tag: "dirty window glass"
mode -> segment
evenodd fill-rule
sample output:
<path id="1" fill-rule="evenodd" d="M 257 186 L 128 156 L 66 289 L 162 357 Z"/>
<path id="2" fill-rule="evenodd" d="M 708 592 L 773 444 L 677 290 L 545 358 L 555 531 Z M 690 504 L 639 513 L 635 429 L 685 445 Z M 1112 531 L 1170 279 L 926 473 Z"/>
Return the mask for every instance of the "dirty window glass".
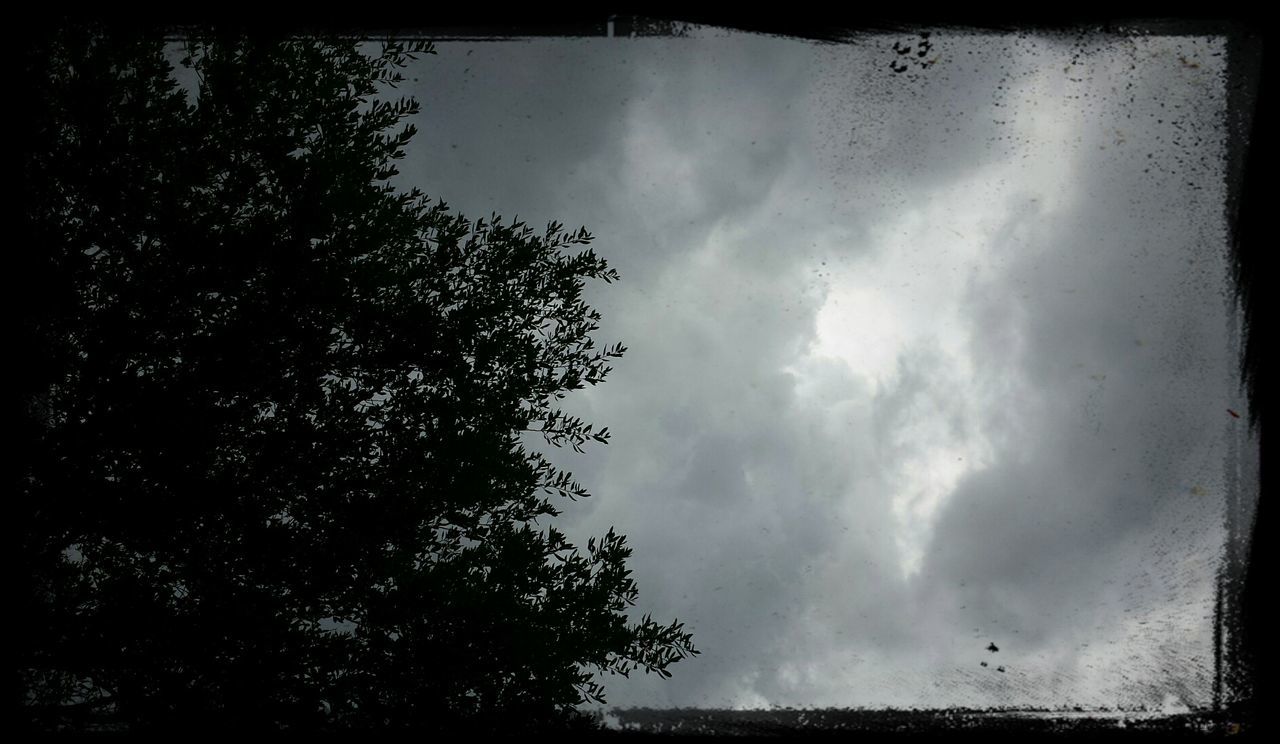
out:
<path id="1" fill-rule="evenodd" d="M 628 346 L 606 383 L 566 398 L 566 410 L 613 431 L 608 447 L 548 452 L 594 495 L 565 509 L 560 524 L 578 544 L 614 525 L 632 545 L 642 613 L 685 622 L 703 654 L 672 667 L 674 675 L 604 679 L 614 707 L 1071 706 L 1181 711 L 1227 695 L 1215 673 L 1215 593 L 1231 520 L 1225 504 L 1246 489 L 1254 467 L 1234 362 L 1240 331 L 1228 283 L 1226 37 L 1137 33 L 986 33 L 943 29 L 863 36 L 839 45 L 689 26 L 682 37 L 447 41 L 413 68 L 407 90 L 424 104 L 401 178 L 465 213 L 587 226 L 621 282 L 588 287 L 587 299 L 604 314 L 598 339 Z"/>

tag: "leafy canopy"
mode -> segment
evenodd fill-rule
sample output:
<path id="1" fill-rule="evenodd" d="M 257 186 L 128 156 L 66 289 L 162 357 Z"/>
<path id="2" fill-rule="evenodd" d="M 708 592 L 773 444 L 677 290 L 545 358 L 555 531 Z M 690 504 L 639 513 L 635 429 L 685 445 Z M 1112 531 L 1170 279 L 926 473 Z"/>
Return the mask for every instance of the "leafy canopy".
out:
<path id="1" fill-rule="evenodd" d="M 584 281 L 618 278 L 587 246 L 593 236 L 552 223 L 542 231 L 495 216 L 469 221 L 416 189 L 398 189 L 391 181 L 414 131 L 415 100 L 388 98 L 408 64 L 431 45 L 386 43 L 376 55 L 355 41 L 216 37 L 186 43 L 179 70 L 196 76 L 194 97 L 178 84 L 162 41 L 150 37 L 65 27 L 29 46 L 24 62 L 23 230 L 18 264 L 31 294 L 20 310 L 26 366 L 21 377 L 21 628 L 18 676 L 29 719 L 79 724 L 101 719 L 135 726 L 198 720 L 241 726 L 434 726 L 443 722 L 558 721 L 576 704 L 605 699 L 593 673 L 667 672 L 668 665 L 697 652 L 680 624 L 627 619 L 638 592 L 624 564 L 631 551 L 613 530 L 581 551 L 537 518 L 557 515 L 552 498 L 587 496 L 579 482 L 521 443 L 525 431 L 576 449 L 609 435 L 556 408 L 567 392 L 601 382 L 625 347 L 593 345 L 600 315 L 582 300 Z"/>

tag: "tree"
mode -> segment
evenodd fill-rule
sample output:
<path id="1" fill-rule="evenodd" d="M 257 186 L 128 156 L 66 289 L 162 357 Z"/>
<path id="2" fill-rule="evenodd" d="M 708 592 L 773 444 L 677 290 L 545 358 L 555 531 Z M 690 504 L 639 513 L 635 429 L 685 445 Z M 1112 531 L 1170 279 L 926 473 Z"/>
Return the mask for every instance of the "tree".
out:
<path id="1" fill-rule="evenodd" d="M 436 727 L 566 722 L 574 704 L 604 699 L 593 673 L 667 672 L 669 664 L 697 653 L 681 624 L 627 619 L 638 592 L 624 564 L 632 552 L 613 530 L 581 551 L 540 519 L 558 514 L 551 498 L 587 496 L 579 483 L 521 442 L 525 431 L 575 449 L 609 435 L 556 408 L 567 392 L 602 382 L 624 346 L 593 346 L 600 315 L 581 299 L 585 281 L 618 278 L 587 246 L 593 236 L 552 223 L 543 232 L 495 216 L 470 221 L 420 192 L 392 185 L 419 104 L 388 96 L 408 63 L 431 46 L 386 43 L 376 55 L 354 41 L 213 36 L 186 43 L 181 64 L 199 79 L 194 102 L 178 83 L 159 37 L 68 25 L 30 44 L 23 59 L 25 120 L 19 271 L 31 289 L 20 313 L 20 497 L 18 690 L 27 717 L 40 725 L 105 721 L 136 727 L 199 722 L 237 727 Z"/>

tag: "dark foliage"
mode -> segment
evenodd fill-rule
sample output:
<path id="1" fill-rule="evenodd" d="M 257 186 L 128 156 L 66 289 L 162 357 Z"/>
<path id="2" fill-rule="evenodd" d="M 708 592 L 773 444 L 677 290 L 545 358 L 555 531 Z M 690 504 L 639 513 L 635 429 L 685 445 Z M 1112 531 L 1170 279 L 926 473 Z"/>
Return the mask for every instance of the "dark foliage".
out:
<path id="1" fill-rule="evenodd" d="M 386 44 L 375 55 L 354 41 L 212 37 L 186 43 L 179 65 L 197 74 L 198 96 L 181 88 L 159 38 L 68 26 L 29 44 L 22 60 L 22 231 L 15 245 L 28 300 L 19 308 L 19 590 L 15 612 L 19 703 L 31 725 L 266 728 L 421 728 L 560 725 L 578 702 L 603 699 L 592 672 L 666 671 L 670 664 L 697 652 L 680 624 L 627 619 L 636 598 L 624 538 L 612 532 L 580 551 L 536 519 L 557 514 L 552 498 L 587 496 L 578 483 L 521 443 L 525 431 L 575 449 L 608 436 L 555 408 L 567 392 L 603 380 L 623 346 L 593 347 L 599 315 L 580 299 L 585 280 L 617 278 L 589 248 L 589 233 L 458 216 L 424 194 L 392 186 L 418 103 L 388 98 L 404 66 L 431 46 Z"/>

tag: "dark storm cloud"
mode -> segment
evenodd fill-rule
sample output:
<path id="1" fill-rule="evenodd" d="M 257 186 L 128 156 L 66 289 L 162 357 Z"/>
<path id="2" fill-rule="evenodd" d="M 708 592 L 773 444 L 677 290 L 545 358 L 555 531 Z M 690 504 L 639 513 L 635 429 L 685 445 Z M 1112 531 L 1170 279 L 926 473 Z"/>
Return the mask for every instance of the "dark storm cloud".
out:
<path id="1" fill-rule="evenodd" d="M 1110 605 L 1096 600 L 1112 586 L 1135 581 L 1148 589 L 1163 582 L 1184 586 L 1187 561 L 1211 563 L 1218 550 L 1216 522 L 1226 437 L 1233 436 L 1226 411 L 1235 401 L 1227 337 L 1225 243 L 1222 239 L 1220 161 L 1210 158 L 1182 162 L 1177 171 L 1154 175 L 1140 167 L 1114 168 L 1114 158 L 1144 161 L 1143 152 L 1115 152 L 1116 138 L 1105 131 L 1078 144 L 1087 161 L 1078 208 L 1039 223 L 1002 280 L 1017 293 L 980 293 L 971 298 L 975 316 L 992 322 L 975 324 L 974 344 L 984 359 L 1014 359 L 1025 395 L 1010 398 L 1001 415 L 1022 418 L 1021 435 L 991 466 L 964 479 L 941 511 L 916 595 L 957 595 L 951 600 L 990 616 L 991 634 L 1018 635 L 1025 648 L 1039 650 L 1086 629 L 1105 639 L 1136 612 L 1159 622 L 1160 611 L 1178 603 L 1203 606 L 1208 597 L 1176 592 L 1158 599 L 1133 588 Z M 1176 668 L 1192 656 L 1199 659 L 1183 671 L 1200 684 L 1176 691 L 1203 701 L 1210 659 L 1204 648 L 1203 628 L 1176 621 L 1205 620 L 1181 616 L 1164 632 L 1191 651 L 1181 661 L 1121 643 L 1113 653 L 1138 659 L 1134 670 L 1180 685 Z M 1182 213 L 1175 217 L 1150 208 L 1163 204 L 1134 196 L 1164 188 Z M 1186 124 L 1207 139 L 1217 136 L 1211 108 Z M 1167 690 L 1145 680 L 1129 693 L 1138 700 Z M 1000 234 L 1009 241 L 1017 231 L 1005 228 Z M 1011 216 L 1010 226 L 1031 214 Z M 1186 230 L 1203 234 L 1187 241 Z"/>
<path id="2" fill-rule="evenodd" d="M 423 130 L 404 169 L 405 178 L 470 215 L 517 213 L 535 226 L 552 219 L 597 232 L 596 248 L 624 275 L 621 284 L 588 288 L 588 299 L 606 315 L 598 338 L 631 348 L 604 385 L 567 399 L 567 409 L 614 432 L 610 446 L 552 455 L 596 495 L 566 508 L 561 522 L 580 541 L 613 525 L 629 537 L 643 613 L 685 621 L 704 655 L 682 663 L 671 680 L 607 678 L 613 703 L 676 706 L 799 704 L 991 705 L 1014 701 L 1112 703 L 1121 690 L 1138 702 L 1202 699 L 1207 689 L 1205 601 L 1210 601 L 1227 407 L 1236 407 L 1223 337 L 1227 316 L 1221 230 L 1214 48 L 1191 40 L 972 38 L 937 34 L 932 67 L 899 77 L 885 70 L 895 36 L 830 47 L 754 37 L 445 44 L 420 66 Z M 994 639 L 1006 673 L 979 666 Z"/>
<path id="3" fill-rule="evenodd" d="M 422 113 L 416 121 L 420 131 L 402 169 L 406 180 L 449 202 L 464 213 L 485 216 L 495 209 L 509 218 L 517 211 L 534 225 L 566 217 L 555 209 L 562 200 L 575 201 L 593 194 L 583 186 L 582 164 L 602 150 L 615 147 L 625 118 L 628 66 L 614 55 L 593 55 L 588 46 L 570 50 L 565 44 L 507 42 L 501 43 L 438 43 L 438 54 L 423 58 L 413 69 L 414 84 L 406 90 L 422 102 Z"/>

